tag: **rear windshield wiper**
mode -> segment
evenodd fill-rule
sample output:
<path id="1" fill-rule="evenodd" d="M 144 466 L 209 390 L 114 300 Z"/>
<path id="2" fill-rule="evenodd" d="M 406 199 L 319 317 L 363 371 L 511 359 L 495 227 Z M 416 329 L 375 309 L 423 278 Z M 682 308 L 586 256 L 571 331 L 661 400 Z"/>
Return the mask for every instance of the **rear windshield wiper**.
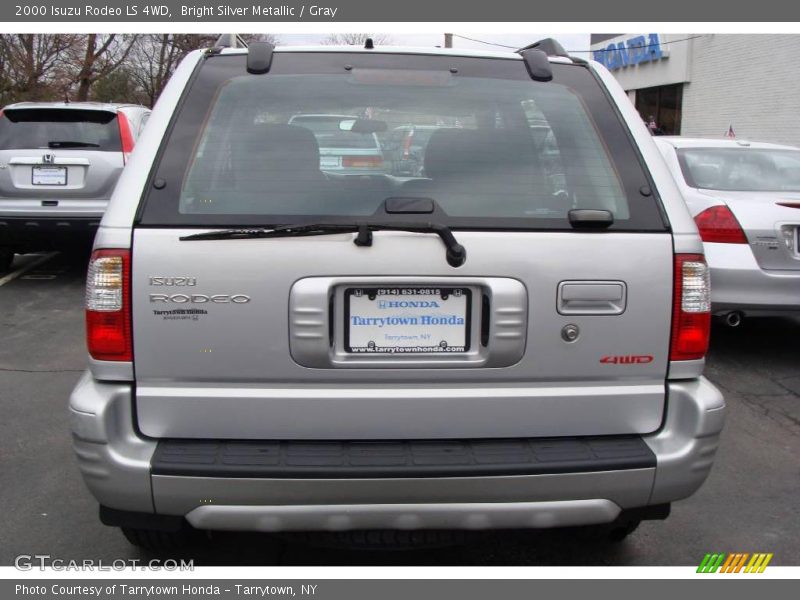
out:
<path id="1" fill-rule="evenodd" d="M 454 267 L 460 267 L 466 261 L 466 250 L 455 238 L 451 230 L 447 226 L 440 224 L 424 222 L 420 223 L 376 223 L 283 225 L 270 229 L 261 228 L 247 229 L 233 229 L 205 232 L 181 237 L 180 241 L 245 239 L 264 238 L 295 237 L 322 235 L 351 232 L 359 233 L 353 242 L 359 246 L 372 246 L 372 231 L 382 230 L 399 231 L 407 231 L 419 233 L 434 233 L 439 236 L 447 249 L 446 256 L 448 264 Z"/>
<path id="2" fill-rule="evenodd" d="M 72 148 L 91 147 L 95 147 L 99 149 L 100 145 L 96 143 L 85 142 L 79 141 L 48 141 L 48 148 Z"/>

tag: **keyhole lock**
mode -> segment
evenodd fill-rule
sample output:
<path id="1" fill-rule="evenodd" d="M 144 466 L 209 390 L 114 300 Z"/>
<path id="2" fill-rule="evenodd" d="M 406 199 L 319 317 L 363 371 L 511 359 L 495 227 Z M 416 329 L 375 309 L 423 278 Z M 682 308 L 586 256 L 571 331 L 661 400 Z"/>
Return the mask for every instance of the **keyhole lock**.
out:
<path id="1" fill-rule="evenodd" d="M 573 324 L 568 324 L 562 328 L 561 334 L 563 341 L 570 343 L 576 341 L 580 335 L 580 331 L 577 325 Z"/>

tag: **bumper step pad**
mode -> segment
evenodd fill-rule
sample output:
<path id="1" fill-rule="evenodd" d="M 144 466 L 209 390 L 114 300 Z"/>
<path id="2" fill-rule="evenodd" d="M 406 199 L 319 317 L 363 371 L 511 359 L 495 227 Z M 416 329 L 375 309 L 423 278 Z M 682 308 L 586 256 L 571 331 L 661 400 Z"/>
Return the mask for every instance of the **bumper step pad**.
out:
<path id="1" fill-rule="evenodd" d="M 270 478 L 407 478 L 529 475 L 651 468 L 656 467 L 656 457 L 640 436 L 447 440 L 356 441 L 231 441 L 209 440 L 160 440 L 151 464 L 151 474 L 196 477 Z"/>

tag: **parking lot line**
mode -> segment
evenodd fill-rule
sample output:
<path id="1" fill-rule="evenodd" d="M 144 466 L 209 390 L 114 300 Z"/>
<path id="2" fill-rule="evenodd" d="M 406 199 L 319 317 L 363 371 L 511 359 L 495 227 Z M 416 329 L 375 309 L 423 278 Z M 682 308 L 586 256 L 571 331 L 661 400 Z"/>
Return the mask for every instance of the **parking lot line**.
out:
<path id="1" fill-rule="evenodd" d="M 27 272 L 51 259 L 59 253 L 55 252 L 51 252 L 41 256 L 17 270 L 10 273 L 0 279 L 0 286 L 1 286 L 19 277 Z"/>

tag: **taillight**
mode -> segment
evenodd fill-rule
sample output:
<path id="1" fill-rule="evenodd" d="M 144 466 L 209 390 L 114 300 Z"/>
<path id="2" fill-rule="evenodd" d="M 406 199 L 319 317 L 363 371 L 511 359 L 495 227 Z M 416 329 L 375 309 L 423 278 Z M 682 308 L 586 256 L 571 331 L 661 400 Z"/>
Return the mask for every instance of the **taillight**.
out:
<path id="1" fill-rule="evenodd" d="M 86 314 L 87 344 L 90 355 L 96 360 L 113 361 L 132 361 L 132 349 L 131 312 L 129 290 L 130 268 L 130 252 L 126 249 L 105 249 L 93 252 L 89 265 L 85 298 Z"/>
<path id="2" fill-rule="evenodd" d="M 378 168 L 383 166 L 384 162 L 382 157 L 378 156 L 344 156 L 342 159 L 342 167 L 361 168 Z"/>
<path id="3" fill-rule="evenodd" d="M 413 129 L 408 132 L 405 138 L 403 146 L 403 153 L 402 155 L 403 159 L 408 159 L 410 156 L 410 152 L 411 146 L 413 139 L 414 131 Z"/>
<path id="4" fill-rule="evenodd" d="M 134 145 L 133 135 L 131 130 L 130 123 L 123 112 L 118 112 L 117 115 L 124 163 L 127 163 L 131 152 L 133 151 Z"/>
<path id="5" fill-rule="evenodd" d="M 695 254 L 677 254 L 675 258 L 672 333 L 670 360 L 676 361 L 702 359 L 705 355 L 709 345 L 711 316 L 710 285 L 709 270 L 703 255 Z"/>
<path id="6" fill-rule="evenodd" d="M 717 205 L 709 208 L 701 212 L 695 217 L 695 221 L 700 233 L 701 239 L 705 242 L 728 243 L 747 243 L 746 237 L 739 223 L 729 208 L 724 205 Z"/>

